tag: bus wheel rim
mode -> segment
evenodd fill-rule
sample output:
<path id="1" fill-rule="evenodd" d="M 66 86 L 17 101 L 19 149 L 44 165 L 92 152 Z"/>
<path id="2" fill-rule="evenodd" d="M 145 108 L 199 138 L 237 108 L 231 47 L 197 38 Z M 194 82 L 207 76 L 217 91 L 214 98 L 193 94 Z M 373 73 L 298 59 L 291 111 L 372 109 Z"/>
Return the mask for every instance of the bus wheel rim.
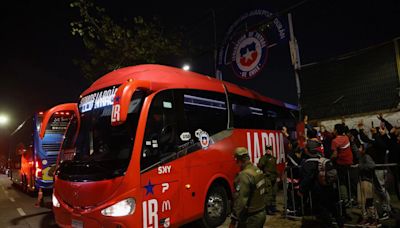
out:
<path id="1" fill-rule="evenodd" d="M 224 203 L 222 198 L 220 195 L 214 194 L 215 195 L 211 195 L 208 199 L 207 206 L 207 212 L 209 217 L 213 218 L 217 218 L 221 216 L 222 216 Z"/>

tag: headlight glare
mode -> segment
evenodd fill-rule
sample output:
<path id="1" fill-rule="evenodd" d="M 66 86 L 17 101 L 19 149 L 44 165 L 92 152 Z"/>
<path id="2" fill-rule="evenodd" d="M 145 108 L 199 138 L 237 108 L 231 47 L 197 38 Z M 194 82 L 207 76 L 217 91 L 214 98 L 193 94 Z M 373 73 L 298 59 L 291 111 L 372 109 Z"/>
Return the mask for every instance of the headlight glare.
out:
<path id="1" fill-rule="evenodd" d="M 130 198 L 123 200 L 113 205 L 102 210 L 101 213 L 105 216 L 119 217 L 129 215 L 134 213 L 135 209 L 135 199 L 133 198 Z"/>

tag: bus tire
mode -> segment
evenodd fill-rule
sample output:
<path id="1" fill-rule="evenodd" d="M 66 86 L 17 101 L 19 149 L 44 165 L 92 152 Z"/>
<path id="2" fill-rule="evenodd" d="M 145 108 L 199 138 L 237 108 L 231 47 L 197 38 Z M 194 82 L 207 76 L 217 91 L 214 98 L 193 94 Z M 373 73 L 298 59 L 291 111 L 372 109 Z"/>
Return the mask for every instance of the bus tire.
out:
<path id="1" fill-rule="evenodd" d="M 205 201 L 203 217 L 201 221 L 203 227 L 207 227 L 207 228 L 220 226 L 224 223 L 228 214 L 228 197 L 227 193 L 225 189 L 222 185 L 216 184 L 212 185 L 208 191 Z"/>

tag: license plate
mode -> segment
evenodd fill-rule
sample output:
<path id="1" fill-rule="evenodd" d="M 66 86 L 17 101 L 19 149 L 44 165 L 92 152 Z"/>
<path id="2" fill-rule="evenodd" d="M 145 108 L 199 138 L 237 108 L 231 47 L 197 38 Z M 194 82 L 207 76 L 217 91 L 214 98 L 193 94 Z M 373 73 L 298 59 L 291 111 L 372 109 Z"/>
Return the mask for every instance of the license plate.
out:
<path id="1" fill-rule="evenodd" d="M 72 219 L 72 220 L 71 224 L 72 228 L 83 228 L 83 222 L 78 220 Z"/>

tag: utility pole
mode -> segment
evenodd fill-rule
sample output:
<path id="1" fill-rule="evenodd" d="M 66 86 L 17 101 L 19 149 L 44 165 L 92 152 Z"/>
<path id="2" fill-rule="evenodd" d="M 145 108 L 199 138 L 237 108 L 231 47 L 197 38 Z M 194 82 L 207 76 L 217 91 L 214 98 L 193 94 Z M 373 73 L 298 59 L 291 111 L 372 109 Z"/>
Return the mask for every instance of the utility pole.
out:
<path id="1" fill-rule="evenodd" d="M 213 45 L 214 53 L 213 51 L 214 63 L 214 76 L 217 77 L 217 43 L 216 26 L 216 19 L 215 10 L 213 9 L 211 9 L 212 16 L 213 22 L 213 36 L 214 34 L 213 41 Z"/>
<path id="2" fill-rule="evenodd" d="M 303 120 L 302 119 L 301 112 L 302 112 L 301 99 L 301 87 L 299 77 L 299 72 L 301 68 L 299 50 L 296 38 L 295 39 L 293 27 L 292 17 L 291 13 L 288 13 L 289 30 L 290 34 L 290 38 L 289 42 L 291 58 L 292 64 L 294 68 L 295 77 L 296 83 L 297 95 L 299 111 L 299 121 Z"/>

